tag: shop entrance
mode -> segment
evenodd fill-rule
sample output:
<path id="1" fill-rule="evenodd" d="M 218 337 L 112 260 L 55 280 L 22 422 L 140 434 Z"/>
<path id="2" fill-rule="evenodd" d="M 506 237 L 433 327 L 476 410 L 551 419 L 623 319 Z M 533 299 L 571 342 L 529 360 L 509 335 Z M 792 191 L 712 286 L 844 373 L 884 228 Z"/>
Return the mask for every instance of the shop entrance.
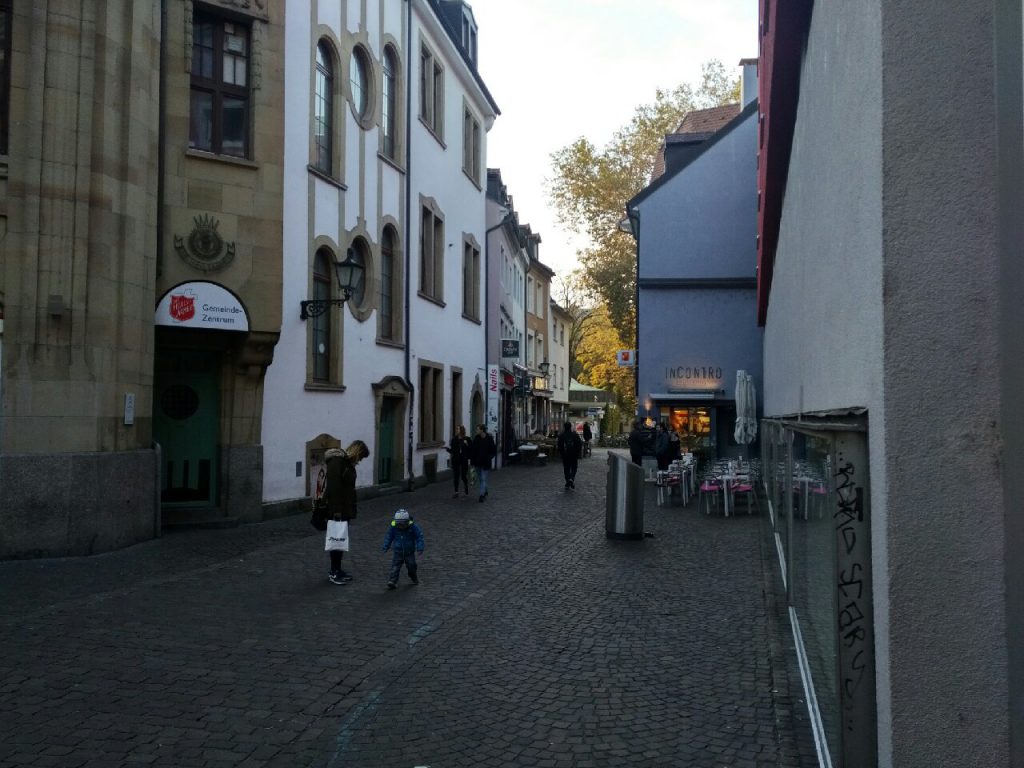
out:
<path id="1" fill-rule="evenodd" d="M 158 348 L 155 363 L 153 419 L 154 439 L 162 448 L 161 483 L 161 504 L 174 507 L 191 506 L 195 507 L 216 506 L 218 498 L 219 387 L 218 379 L 219 355 L 214 351 Z"/>

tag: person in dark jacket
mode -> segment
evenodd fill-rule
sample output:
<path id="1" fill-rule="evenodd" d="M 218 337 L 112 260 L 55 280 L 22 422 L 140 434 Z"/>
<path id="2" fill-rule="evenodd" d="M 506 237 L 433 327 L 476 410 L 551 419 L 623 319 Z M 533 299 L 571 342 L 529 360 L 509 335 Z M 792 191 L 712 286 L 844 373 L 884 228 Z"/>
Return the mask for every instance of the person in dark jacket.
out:
<path id="1" fill-rule="evenodd" d="M 405 564 L 409 578 L 415 584 L 419 584 L 418 573 L 417 554 L 422 555 L 424 548 L 424 537 L 421 529 L 411 518 L 409 512 L 400 508 L 395 514 L 388 528 L 382 547 L 382 552 L 392 551 L 392 560 L 388 580 L 386 585 L 388 589 L 395 589 L 399 578 L 402 565 Z"/>
<path id="2" fill-rule="evenodd" d="M 457 498 L 461 479 L 466 496 L 468 496 L 468 473 L 471 445 L 464 426 L 458 425 L 447 450 L 449 452 L 453 476 L 454 488 L 453 498 Z"/>
<path id="3" fill-rule="evenodd" d="M 670 455 L 671 446 L 669 436 L 664 423 L 658 423 L 655 438 L 655 455 L 659 471 L 666 471 L 671 460 Z"/>
<path id="4" fill-rule="evenodd" d="M 575 477 L 577 472 L 579 459 L 583 446 L 582 441 L 570 422 L 566 421 L 557 441 L 557 447 L 561 457 L 566 489 L 575 488 Z"/>
<path id="5" fill-rule="evenodd" d="M 369 449 L 363 441 L 355 440 L 344 450 L 337 448 L 328 449 L 325 453 L 327 514 L 330 519 L 342 521 L 353 521 L 356 517 L 356 465 L 364 458 L 369 456 Z M 352 577 L 340 567 L 343 553 L 339 550 L 331 550 L 329 580 L 336 585 L 346 584 Z"/>
<path id="6" fill-rule="evenodd" d="M 627 440 L 632 463 L 638 466 L 642 466 L 642 460 L 645 440 L 645 436 L 643 432 L 639 421 L 635 421 L 629 434 Z"/>
<path id="7" fill-rule="evenodd" d="M 583 426 L 583 432 L 582 436 L 583 440 L 583 450 L 581 455 L 589 456 L 591 452 L 591 442 L 593 437 L 593 433 L 590 422 L 586 421 Z"/>
<path id="8" fill-rule="evenodd" d="M 472 441 L 470 456 L 471 463 L 476 471 L 479 486 L 479 501 L 483 502 L 489 494 L 488 481 L 488 474 L 497 453 L 496 445 L 494 439 L 487 430 L 486 425 L 480 424 L 477 428 L 477 432 Z"/>

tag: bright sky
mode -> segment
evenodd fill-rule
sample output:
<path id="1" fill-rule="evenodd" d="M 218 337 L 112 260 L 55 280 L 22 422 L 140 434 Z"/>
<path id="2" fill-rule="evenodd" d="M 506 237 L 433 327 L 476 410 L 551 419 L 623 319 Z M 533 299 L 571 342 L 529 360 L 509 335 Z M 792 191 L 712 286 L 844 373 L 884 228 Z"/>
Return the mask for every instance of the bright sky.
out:
<path id="1" fill-rule="evenodd" d="M 541 235 L 540 259 L 562 276 L 576 267 L 576 251 L 584 242 L 556 224 L 555 213 L 548 200 L 546 179 L 552 176 L 550 155 L 583 135 L 602 149 L 615 131 L 629 122 L 636 106 L 654 102 L 656 88 L 670 89 L 684 82 L 697 87 L 702 63 L 718 58 L 732 77 L 740 74 L 739 59 L 757 57 L 757 0 L 469 0 L 479 28 L 479 71 L 502 112 L 488 135 L 487 167 L 499 167 L 520 219 Z"/>

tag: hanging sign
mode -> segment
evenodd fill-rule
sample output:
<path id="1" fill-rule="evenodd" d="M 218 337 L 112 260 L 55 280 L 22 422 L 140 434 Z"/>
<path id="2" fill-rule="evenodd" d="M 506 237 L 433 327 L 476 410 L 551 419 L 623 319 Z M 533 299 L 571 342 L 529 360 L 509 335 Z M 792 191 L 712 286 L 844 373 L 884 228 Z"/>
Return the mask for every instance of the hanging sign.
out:
<path id="1" fill-rule="evenodd" d="M 634 350 L 618 350 L 616 354 L 617 365 L 620 367 L 634 367 Z"/>
<path id="2" fill-rule="evenodd" d="M 501 356 L 504 358 L 519 358 L 520 341 L 517 339 L 501 339 Z"/>
<path id="3" fill-rule="evenodd" d="M 238 298 L 231 292 L 219 285 L 209 282 L 197 281 L 180 284 L 166 293 L 157 305 L 154 324 L 175 327 L 200 328 L 234 331 L 249 331 L 249 323 L 247 313 Z"/>

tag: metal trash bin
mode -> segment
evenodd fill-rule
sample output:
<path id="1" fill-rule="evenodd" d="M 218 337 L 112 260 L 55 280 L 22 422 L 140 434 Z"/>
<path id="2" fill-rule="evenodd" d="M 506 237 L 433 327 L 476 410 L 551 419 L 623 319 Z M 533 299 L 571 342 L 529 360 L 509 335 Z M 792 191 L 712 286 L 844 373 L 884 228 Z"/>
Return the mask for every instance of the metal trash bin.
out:
<path id="1" fill-rule="evenodd" d="M 644 476 L 642 468 L 632 463 L 630 459 L 610 451 L 608 457 L 606 500 L 606 537 L 617 539 L 644 539 Z"/>

